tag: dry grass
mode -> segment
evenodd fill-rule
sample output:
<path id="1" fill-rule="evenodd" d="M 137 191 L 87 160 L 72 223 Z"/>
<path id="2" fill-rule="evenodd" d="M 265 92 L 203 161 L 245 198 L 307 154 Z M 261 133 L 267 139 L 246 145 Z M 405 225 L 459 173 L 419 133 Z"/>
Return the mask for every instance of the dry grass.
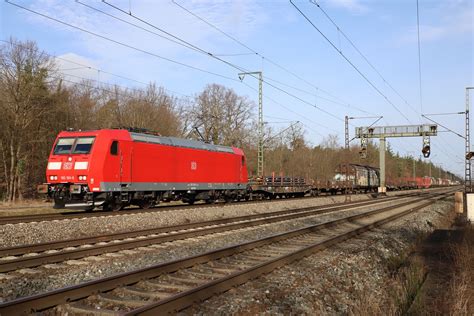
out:
<path id="1" fill-rule="evenodd" d="M 452 245 L 454 273 L 448 288 L 449 290 L 447 297 L 449 302 L 445 302 L 450 306 L 450 315 L 474 315 L 474 228 L 471 226 L 465 230 L 463 241 L 459 244 Z"/>
<path id="2" fill-rule="evenodd" d="M 354 305 L 353 305 L 349 314 L 357 316 L 374 315 L 407 315 L 414 301 L 417 300 L 419 291 L 426 277 L 426 268 L 420 260 L 414 260 L 410 255 L 412 251 L 407 251 L 393 256 L 386 259 L 386 266 L 389 276 L 386 282 L 385 294 L 381 295 L 376 295 L 369 289 L 361 292 Z"/>

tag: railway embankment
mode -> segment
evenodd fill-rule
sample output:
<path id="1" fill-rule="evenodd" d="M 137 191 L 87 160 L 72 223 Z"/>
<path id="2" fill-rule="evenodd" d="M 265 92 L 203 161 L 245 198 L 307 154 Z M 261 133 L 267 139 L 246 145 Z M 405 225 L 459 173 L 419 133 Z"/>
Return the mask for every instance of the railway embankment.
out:
<path id="1" fill-rule="evenodd" d="M 410 308 L 426 276 L 425 270 L 408 264 L 418 244 L 428 234 L 450 220 L 454 199 L 448 198 L 380 227 L 281 268 L 183 311 L 184 314 L 272 313 L 332 313 L 379 314 L 383 312 L 396 312 Z M 238 243 L 242 243 L 285 232 L 379 209 L 395 203 L 392 199 L 380 203 L 284 220 L 194 237 L 92 256 L 8 272 L 0 275 L 0 297 L 5 301 L 25 296 L 36 294 L 149 266 L 199 254 Z M 231 204 L 216 208 L 199 208 L 195 212 L 177 210 L 153 213 L 88 218 L 81 226 L 82 220 L 75 219 L 73 227 L 78 230 L 92 226 L 98 226 L 90 233 L 105 232 L 100 225 L 117 226 L 116 220 L 125 222 L 119 230 L 137 230 L 136 222 L 149 224 L 151 219 L 139 217 L 152 214 L 164 221 L 153 223 L 159 226 L 239 216 L 246 214 L 260 214 L 309 206 L 334 204 L 345 200 L 345 196 L 332 196 L 313 199 L 287 200 L 265 203 Z M 40 223 L 2 225 L 8 227 L 20 227 L 24 229 L 20 235 L 32 234 Z M 51 226 L 45 227 L 41 234 L 46 235 L 63 230 L 59 224 L 66 221 L 53 221 Z M 359 195 L 350 197 L 353 200 L 370 200 L 370 196 Z M 396 201 L 401 202 L 410 197 L 402 197 Z M 92 245 L 84 245 L 79 247 L 88 248 Z M 79 232 L 79 236 L 83 236 L 84 232 Z M 57 235 L 51 239 L 60 239 Z"/>
<path id="2" fill-rule="evenodd" d="M 366 315 L 394 315 L 411 308 L 412 303 L 425 279 L 427 271 L 425 265 L 412 261 L 412 255 L 426 238 L 439 227 L 443 227 L 452 222 L 454 200 L 449 198 L 384 226 L 342 243 L 261 277 L 206 301 L 187 310 L 182 314 L 194 314 L 203 315 L 211 313 L 224 315 L 229 313 L 240 314 L 343 314 Z"/>

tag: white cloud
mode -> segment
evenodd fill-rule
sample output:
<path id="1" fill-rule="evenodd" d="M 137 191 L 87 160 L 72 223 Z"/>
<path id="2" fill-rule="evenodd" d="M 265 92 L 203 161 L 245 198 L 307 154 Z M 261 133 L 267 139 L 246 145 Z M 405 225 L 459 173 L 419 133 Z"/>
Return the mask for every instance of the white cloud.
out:
<path id="1" fill-rule="evenodd" d="M 471 34 L 470 37 L 474 32 L 474 14 L 472 8 L 472 4 L 467 3 L 467 8 L 465 1 L 458 1 L 454 2 L 448 2 L 434 9 L 438 11 L 439 18 L 435 19 L 430 23 L 424 23 L 420 24 L 420 40 L 423 42 L 428 42 L 437 41 L 448 37 L 466 34 Z M 417 26 L 413 26 L 400 38 L 400 42 L 405 43 L 412 43 L 417 41 Z"/>
<path id="2" fill-rule="evenodd" d="M 216 63 L 208 57 L 197 53 L 147 32 L 121 22 L 88 8 L 73 1 L 68 2 L 49 0 L 35 1 L 30 7 L 35 10 L 82 28 L 105 36 L 127 44 L 171 59 L 204 67 L 210 63 Z M 204 49 L 211 52 L 223 53 L 242 52 L 242 48 L 224 37 L 215 30 L 185 12 L 168 1 L 143 1 L 132 2 L 131 11 L 137 16 L 174 34 L 179 37 Z M 189 9 L 232 35 L 245 41 L 246 37 L 251 35 L 253 31 L 267 21 L 265 12 L 257 2 L 249 0 L 219 2 L 213 1 L 182 1 L 178 1 Z M 29 15 L 30 23 L 45 25 L 50 28 L 71 33 L 70 42 L 86 55 L 91 57 L 103 66 L 114 62 L 122 64 L 127 61 L 129 67 L 149 64 L 152 60 L 158 68 L 177 68 L 173 64 L 131 49 L 80 31 L 36 15 Z M 136 20 L 102 3 L 95 1 L 82 0 L 82 2 L 125 20 L 148 29 L 153 32 L 160 33 L 159 31 Z M 128 11 L 130 6 L 128 1 L 112 1 L 113 4 Z M 221 51 L 225 45 L 226 51 Z"/>
<path id="3" fill-rule="evenodd" d="M 81 81 L 80 77 L 85 79 L 105 81 L 110 77 L 106 73 L 101 73 L 96 69 L 100 69 L 97 63 L 85 57 L 78 55 L 74 53 L 67 53 L 56 57 L 55 62 L 59 73 L 62 74 L 65 79 L 77 82 Z"/>
<path id="4" fill-rule="evenodd" d="M 326 0 L 326 1 L 329 5 L 333 7 L 345 9 L 353 13 L 359 14 L 363 14 L 368 12 L 369 10 L 368 6 L 367 6 L 360 1 L 358 0 Z"/>

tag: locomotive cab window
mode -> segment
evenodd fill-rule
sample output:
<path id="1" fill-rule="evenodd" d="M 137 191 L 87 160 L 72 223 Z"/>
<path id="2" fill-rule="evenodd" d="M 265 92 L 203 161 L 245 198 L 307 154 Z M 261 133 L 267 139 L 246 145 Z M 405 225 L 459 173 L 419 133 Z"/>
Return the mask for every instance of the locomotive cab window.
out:
<path id="1" fill-rule="evenodd" d="M 113 155 L 118 155 L 118 141 L 114 140 L 116 141 L 113 141 L 110 147 L 110 154 Z"/>
<path id="2" fill-rule="evenodd" d="M 72 148 L 75 140 L 75 138 L 59 138 L 59 139 L 54 149 L 54 154 L 58 155 L 59 154 L 70 154 Z"/>
<path id="3" fill-rule="evenodd" d="M 74 149 L 72 153 L 77 154 L 86 154 L 90 153 L 95 137 L 81 137 L 79 138 L 78 138 L 74 147 Z"/>

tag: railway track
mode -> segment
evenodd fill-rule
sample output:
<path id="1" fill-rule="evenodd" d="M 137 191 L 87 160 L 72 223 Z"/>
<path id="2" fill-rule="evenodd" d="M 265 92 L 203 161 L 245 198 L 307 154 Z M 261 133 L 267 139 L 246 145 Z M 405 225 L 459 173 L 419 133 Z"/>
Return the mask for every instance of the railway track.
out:
<path id="1" fill-rule="evenodd" d="M 400 199 L 399 197 L 389 197 L 378 200 L 360 201 L 334 204 L 330 206 L 326 205 L 308 207 L 250 215 L 170 226 L 127 232 L 58 241 L 5 248 L 0 248 L 0 274 L 24 268 L 29 268 L 47 264 L 82 258 L 89 256 L 98 255 L 173 241 L 207 235 L 261 225 L 317 215 L 342 210 L 350 210 L 366 206 L 381 204 Z"/>
<path id="2" fill-rule="evenodd" d="M 154 315 L 179 311 L 201 300 L 208 298 L 282 266 L 382 225 L 432 204 L 436 201 L 451 194 L 451 192 L 443 192 L 394 204 L 382 208 L 328 222 L 299 229 L 181 259 L 73 286 L 0 304 L 0 315 L 7 315 L 34 312 L 54 308 L 56 313 L 70 313 L 104 315 L 112 314 L 139 315 Z"/>
<path id="3" fill-rule="evenodd" d="M 74 212 L 76 211 L 57 213 L 52 213 L 28 215 L 10 216 L 0 216 L 0 225 L 36 222 L 70 219 L 75 219 L 95 217 L 127 215 L 131 214 L 160 212 L 165 211 L 179 209 L 183 209 L 183 210 L 207 207 L 219 207 L 225 204 L 224 201 L 212 204 L 177 205 L 159 205 L 149 209 L 129 208 L 125 210 L 113 212 L 109 211 L 96 211 L 88 212 L 82 211 Z M 262 203 L 269 202 L 269 200 L 252 200 L 250 201 L 245 201 L 233 202 L 236 203 Z M 293 198 L 290 200 L 307 199 L 315 199 L 327 197 L 325 196 L 312 197 L 306 196 L 307 197 Z M 397 195 L 399 196 L 410 195 L 414 193 L 408 191 L 409 193 Z M 275 201 L 283 201 L 279 199 Z M 438 188 L 433 190 L 439 190 Z"/>

